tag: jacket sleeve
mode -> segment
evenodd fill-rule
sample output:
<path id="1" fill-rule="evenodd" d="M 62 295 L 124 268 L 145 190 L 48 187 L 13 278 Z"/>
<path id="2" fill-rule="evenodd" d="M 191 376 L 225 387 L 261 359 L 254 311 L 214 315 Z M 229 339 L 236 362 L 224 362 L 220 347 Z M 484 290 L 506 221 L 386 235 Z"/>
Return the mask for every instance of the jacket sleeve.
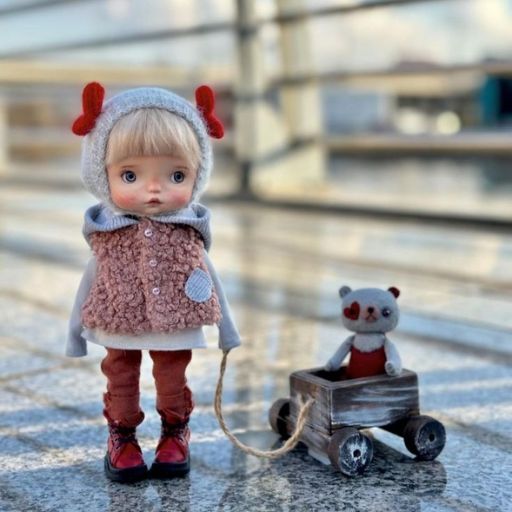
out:
<path id="1" fill-rule="evenodd" d="M 219 330 L 219 347 L 224 351 L 228 351 L 240 345 L 241 341 L 239 333 L 233 319 L 230 307 L 223 289 L 222 284 L 218 276 L 208 255 L 205 250 L 205 262 L 208 268 L 209 273 L 211 277 L 218 297 L 220 305 L 222 317 L 220 323 L 218 324 Z"/>
<path id="2" fill-rule="evenodd" d="M 82 306 L 87 298 L 96 274 L 96 259 L 92 255 L 88 263 L 82 278 L 76 295 L 74 304 L 69 323 L 68 335 L 66 345 L 65 354 L 70 357 L 81 357 L 87 355 L 87 350 L 86 341 L 81 335 L 82 330 L 81 315 Z"/>

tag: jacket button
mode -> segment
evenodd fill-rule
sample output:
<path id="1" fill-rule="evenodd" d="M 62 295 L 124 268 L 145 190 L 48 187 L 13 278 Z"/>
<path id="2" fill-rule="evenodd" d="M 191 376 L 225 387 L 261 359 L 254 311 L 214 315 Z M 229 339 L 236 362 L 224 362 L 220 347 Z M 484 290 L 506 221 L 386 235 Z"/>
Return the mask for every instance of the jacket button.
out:
<path id="1" fill-rule="evenodd" d="M 153 233 L 152 229 L 148 228 L 144 231 L 144 235 L 147 237 L 151 237 L 153 234 Z"/>
<path id="2" fill-rule="evenodd" d="M 149 262 L 149 265 L 152 267 L 156 267 L 157 265 L 157 261 L 155 259 L 151 259 Z"/>
<path id="3" fill-rule="evenodd" d="M 156 287 L 152 289 L 152 293 L 155 295 L 159 295 L 160 293 L 160 288 Z"/>

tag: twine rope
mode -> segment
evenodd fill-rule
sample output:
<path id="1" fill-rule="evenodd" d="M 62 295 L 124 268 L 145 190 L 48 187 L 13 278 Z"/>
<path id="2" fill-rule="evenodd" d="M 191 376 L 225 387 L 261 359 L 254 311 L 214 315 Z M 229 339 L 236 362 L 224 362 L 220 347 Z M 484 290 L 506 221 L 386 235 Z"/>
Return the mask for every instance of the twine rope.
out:
<path id="1" fill-rule="evenodd" d="M 314 398 L 309 398 L 306 403 L 301 403 L 296 425 L 293 433 L 280 448 L 273 450 L 261 450 L 247 446 L 237 439 L 231 432 L 225 422 L 222 412 L 222 403 L 223 381 L 226 368 L 228 351 L 224 352 L 220 367 L 220 371 L 215 394 L 214 407 L 215 413 L 220 426 L 223 431 L 233 444 L 245 453 L 261 458 L 276 459 L 291 451 L 299 441 L 305 426 L 307 415 L 314 401 Z"/>

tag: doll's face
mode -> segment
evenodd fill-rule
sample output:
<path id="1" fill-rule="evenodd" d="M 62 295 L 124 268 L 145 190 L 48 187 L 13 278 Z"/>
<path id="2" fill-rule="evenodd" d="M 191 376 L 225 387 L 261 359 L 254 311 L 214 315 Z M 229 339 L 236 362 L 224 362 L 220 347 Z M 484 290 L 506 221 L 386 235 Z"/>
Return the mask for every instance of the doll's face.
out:
<path id="1" fill-rule="evenodd" d="M 145 216 L 150 216 L 184 208 L 190 202 L 196 177 L 196 171 L 181 156 L 168 156 L 145 156 L 129 157 L 107 167 L 107 171 L 112 201 L 119 208 L 128 212 Z"/>

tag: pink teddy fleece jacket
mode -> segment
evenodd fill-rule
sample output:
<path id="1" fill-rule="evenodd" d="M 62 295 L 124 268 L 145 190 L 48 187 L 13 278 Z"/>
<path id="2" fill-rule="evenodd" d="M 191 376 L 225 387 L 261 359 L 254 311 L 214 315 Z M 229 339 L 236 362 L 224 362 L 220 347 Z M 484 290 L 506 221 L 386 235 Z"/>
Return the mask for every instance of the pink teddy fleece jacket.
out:
<path id="1" fill-rule="evenodd" d="M 206 266 L 203 261 L 204 245 L 200 233 L 190 226 L 157 222 L 144 218 L 138 224 L 110 232 L 96 232 L 91 235 L 90 242 L 97 261 L 97 272 L 94 284 L 82 309 L 82 324 L 89 329 L 99 329 L 108 334 L 124 334 L 137 335 L 147 332 L 160 332 L 171 333 L 183 329 L 216 324 L 221 318 L 219 302 Z"/>
<path id="2" fill-rule="evenodd" d="M 219 347 L 225 351 L 240 345 L 240 339 L 221 283 L 207 254 L 211 241 L 209 225 L 209 211 L 197 202 L 182 210 L 149 218 L 115 214 L 111 209 L 101 203 L 92 207 L 86 211 L 83 233 L 94 252 L 79 286 L 70 320 L 66 351 L 67 356 L 79 357 L 87 354 L 86 333 L 100 332 L 115 335 L 125 335 L 131 342 L 124 349 L 137 349 L 137 339 L 144 340 L 149 333 L 162 333 L 170 337 L 206 325 L 217 324 L 219 328 Z M 195 348 L 180 341 L 180 349 Z"/>

